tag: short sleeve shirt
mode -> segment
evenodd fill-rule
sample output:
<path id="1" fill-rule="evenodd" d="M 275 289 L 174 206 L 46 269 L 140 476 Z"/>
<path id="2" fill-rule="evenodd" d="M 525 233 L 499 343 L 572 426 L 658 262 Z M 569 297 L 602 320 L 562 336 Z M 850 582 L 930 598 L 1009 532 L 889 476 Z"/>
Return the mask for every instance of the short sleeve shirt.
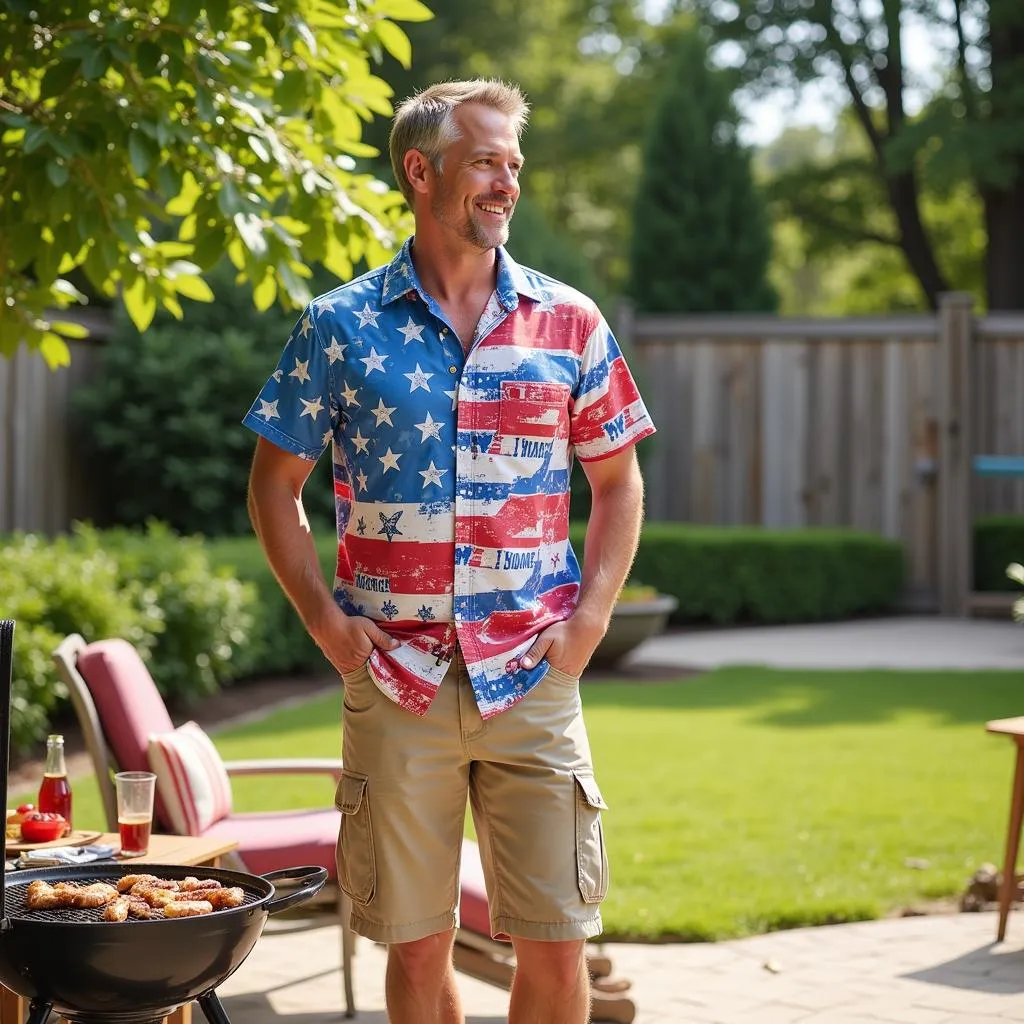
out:
<path id="1" fill-rule="evenodd" d="M 527 670 L 520 661 L 540 631 L 572 614 L 579 595 L 582 572 L 568 539 L 569 484 L 572 459 L 597 460 L 617 454 L 655 430 L 611 331 L 591 299 L 544 275 L 517 265 L 504 249 L 498 249 L 496 289 L 479 322 L 467 356 L 439 305 L 420 287 L 409 240 L 391 263 L 314 299 L 297 321 L 276 367 L 243 422 L 275 445 L 311 461 L 332 448 L 338 535 L 335 599 L 347 614 L 368 616 L 401 645 L 392 651 L 374 650 L 367 666 L 379 689 L 414 714 L 425 715 L 460 644 L 482 718 L 492 717 L 525 696 L 548 672 L 546 660 Z"/>

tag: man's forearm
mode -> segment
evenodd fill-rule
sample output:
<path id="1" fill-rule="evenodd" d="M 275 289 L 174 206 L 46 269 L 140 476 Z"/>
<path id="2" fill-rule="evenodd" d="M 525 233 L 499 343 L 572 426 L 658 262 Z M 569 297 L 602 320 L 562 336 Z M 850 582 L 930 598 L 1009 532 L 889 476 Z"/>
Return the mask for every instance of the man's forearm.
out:
<path id="1" fill-rule="evenodd" d="M 613 608 L 635 557 L 643 515 L 643 480 L 637 471 L 624 479 L 595 492 L 585 540 L 580 598 L 574 615 L 588 620 L 603 632 L 607 629 Z"/>
<path id="2" fill-rule="evenodd" d="M 276 578 L 309 632 L 315 636 L 324 609 L 333 604 L 333 596 L 323 576 L 312 533 L 300 497 L 283 488 L 266 486 L 257 489 L 254 485 L 249 491 L 248 508 L 253 527 Z"/>

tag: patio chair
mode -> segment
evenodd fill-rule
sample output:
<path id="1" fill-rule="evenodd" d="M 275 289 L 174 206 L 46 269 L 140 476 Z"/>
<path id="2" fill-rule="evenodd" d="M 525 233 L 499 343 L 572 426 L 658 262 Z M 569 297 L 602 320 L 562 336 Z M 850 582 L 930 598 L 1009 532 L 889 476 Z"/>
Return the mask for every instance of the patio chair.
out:
<path id="1" fill-rule="evenodd" d="M 150 737 L 171 735 L 175 728 L 159 691 L 137 650 L 125 639 L 109 639 L 87 644 L 78 633 L 64 639 L 52 656 L 68 689 L 98 780 L 108 830 L 118 832 L 115 788 L 111 772 L 121 770 L 150 770 L 149 751 Z M 237 854 L 224 858 L 247 872 L 257 874 L 292 866 L 306 865 L 323 866 L 336 883 L 335 851 L 341 813 L 332 807 L 322 809 L 257 813 L 229 813 L 198 833 L 237 841 Z M 341 774 L 341 759 L 272 759 L 222 762 L 229 776 L 278 774 L 318 774 L 330 776 L 336 786 Z M 355 1015 L 351 965 L 355 939 L 349 925 L 350 904 L 339 887 L 337 891 L 342 943 L 342 977 L 347 1018 Z M 176 833 L 165 803 L 158 794 L 154 811 L 154 825 L 167 832 Z"/>

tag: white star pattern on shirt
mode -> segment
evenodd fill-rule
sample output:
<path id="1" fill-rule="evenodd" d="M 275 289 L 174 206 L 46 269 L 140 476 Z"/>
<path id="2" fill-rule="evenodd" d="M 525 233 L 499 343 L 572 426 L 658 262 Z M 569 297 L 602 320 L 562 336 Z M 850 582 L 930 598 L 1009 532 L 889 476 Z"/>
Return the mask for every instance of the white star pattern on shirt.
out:
<path id="1" fill-rule="evenodd" d="M 554 295 L 551 291 L 547 291 L 542 294 L 542 300 L 535 306 L 535 310 L 540 313 L 550 313 L 555 311 Z"/>
<path id="2" fill-rule="evenodd" d="M 275 399 L 272 403 L 260 398 L 260 407 L 256 414 L 263 416 L 267 422 L 274 418 L 281 418 L 277 408 L 279 399 Z"/>
<path id="3" fill-rule="evenodd" d="M 272 377 L 276 382 L 280 383 L 283 375 L 283 371 L 280 367 L 273 372 Z"/>
<path id="4" fill-rule="evenodd" d="M 356 478 L 361 492 L 367 491 L 367 478 L 364 472 L 361 469 Z"/>
<path id="5" fill-rule="evenodd" d="M 452 403 L 451 407 L 453 411 L 457 408 L 458 394 L 458 389 L 448 391 L 443 392 L 446 396 L 450 398 Z"/>
<path id="6" fill-rule="evenodd" d="M 399 470 L 398 462 L 402 453 L 394 453 L 389 445 L 386 455 L 378 458 L 384 466 L 383 474 L 390 469 Z"/>
<path id="7" fill-rule="evenodd" d="M 295 368 L 287 374 L 290 377 L 296 377 L 301 384 L 310 379 L 310 375 L 308 371 L 309 360 L 301 361 L 296 357 L 295 360 Z"/>
<path id="8" fill-rule="evenodd" d="M 373 370 L 384 371 L 384 360 L 388 357 L 376 353 L 375 348 L 371 347 L 370 356 L 360 359 L 366 366 L 366 374 L 369 375 Z"/>
<path id="9" fill-rule="evenodd" d="M 417 362 L 414 373 L 408 373 L 402 374 L 411 380 L 410 393 L 420 388 L 430 392 L 430 388 L 427 382 L 434 374 L 431 372 L 424 372 Z"/>
<path id="10" fill-rule="evenodd" d="M 443 424 L 432 419 L 429 410 L 426 415 L 426 419 L 422 423 L 414 424 L 415 427 L 422 432 L 421 443 L 425 442 L 428 436 L 440 440 L 440 431 Z"/>
<path id="11" fill-rule="evenodd" d="M 425 343 L 422 334 L 425 328 L 424 325 L 419 325 L 415 324 L 411 316 L 410 316 L 405 327 L 396 328 L 404 336 L 404 344 L 407 345 L 413 341 L 419 341 Z"/>
<path id="12" fill-rule="evenodd" d="M 308 315 L 302 319 L 300 332 L 304 340 L 305 339 L 313 326 L 311 317 Z"/>
<path id="13" fill-rule="evenodd" d="M 390 426 L 394 426 L 391 418 L 391 413 L 395 412 L 397 407 L 385 407 L 382 397 L 376 409 L 370 410 L 376 416 L 376 426 L 380 426 L 384 421 Z"/>
<path id="14" fill-rule="evenodd" d="M 300 415 L 300 418 L 308 415 L 315 422 L 317 415 L 324 409 L 319 395 L 312 401 L 299 398 L 303 406 L 303 411 Z"/>
<path id="15" fill-rule="evenodd" d="M 337 361 L 344 361 L 344 351 L 348 346 L 348 344 L 340 344 L 332 334 L 331 340 L 331 344 L 328 348 L 324 350 L 329 359 L 329 364 L 332 365 Z"/>
<path id="16" fill-rule="evenodd" d="M 314 309 L 319 315 L 326 311 L 333 312 L 336 300 L 327 296 L 325 296 L 318 299 L 314 302 Z"/>
<path id="17" fill-rule="evenodd" d="M 367 300 L 362 311 L 352 311 L 355 316 L 359 319 L 359 327 L 362 328 L 368 325 L 377 328 L 377 318 L 381 315 L 380 311 L 372 311 Z"/>
<path id="18" fill-rule="evenodd" d="M 322 444 L 325 446 L 331 443 L 333 439 L 333 430 L 328 429 L 324 434 L 322 438 Z"/>
<path id="19" fill-rule="evenodd" d="M 366 454 L 368 449 L 369 439 L 362 437 L 360 429 L 358 429 L 352 439 L 352 441 L 357 451 L 361 454 Z"/>
<path id="20" fill-rule="evenodd" d="M 441 476 L 449 471 L 445 469 L 440 469 L 434 465 L 433 461 L 431 461 L 427 470 L 417 472 L 424 478 L 423 489 L 432 484 L 441 485 Z"/>
<path id="21" fill-rule="evenodd" d="M 345 401 L 347 407 L 355 406 L 359 407 L 361 403 L 356 400 L 357 389 L 353 389 L 346 381 L 344 390 L 342 392 L 341 396 Z"/>

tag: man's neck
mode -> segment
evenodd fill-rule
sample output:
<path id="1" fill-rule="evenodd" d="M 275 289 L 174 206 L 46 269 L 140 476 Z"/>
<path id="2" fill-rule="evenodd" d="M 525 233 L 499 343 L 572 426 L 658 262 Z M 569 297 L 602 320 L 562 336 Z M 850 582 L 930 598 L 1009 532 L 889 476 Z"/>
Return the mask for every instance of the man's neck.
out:
<path id="1" fill-rule="evenodd" d="M 411 249 L 411 254 L 417 275 L 426 292 L 442 303 L 460 303 L 484 291 L 492 291 L 496 285 L 497 267 L 497 254 L 495 249 L 480 250 L 462 243 L 449 243 L 447 239 L 417 230 Z"/>

